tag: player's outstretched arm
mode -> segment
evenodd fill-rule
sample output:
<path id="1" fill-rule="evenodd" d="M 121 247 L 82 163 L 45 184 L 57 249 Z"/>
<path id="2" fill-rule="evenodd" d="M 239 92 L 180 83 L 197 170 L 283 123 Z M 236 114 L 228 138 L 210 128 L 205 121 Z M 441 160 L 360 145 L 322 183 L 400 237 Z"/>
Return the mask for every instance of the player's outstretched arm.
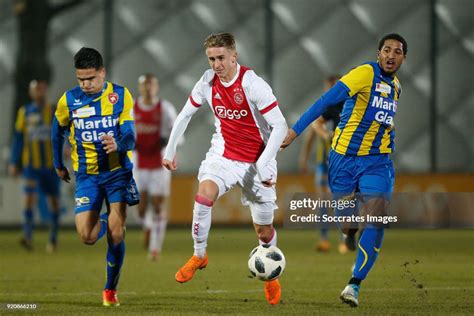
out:
<path id="1" fill-rule="evenodd" d="M 177 165 L 175 161 L 176 148 L 180 138 L 181 138 L 185 131 L 192 117 L 197 111 L 199 108 L 195 106 L 188 100 L 183 108 L 177 117 L 173 125 L 163 159 L 162 164 L 169 170 L 177 170 Z"/>
<path id="2" fill-rule="evenodd" d="M 325 112 L 328 107 L 335 105 L 349 98 L 348 89 L 346 85 L 339 80 L 335 85 L 319 98 L 298 120 L 289 131 L 287 137 L 282 145 L 282 148 L 289 146 L 295 138 L 301 134 L 304 130 L 310 124 Z"/>
<path id="3" fill-rule="evenodd" d="M 272 130 L 267 143 L 264 150 L 256 163 L 257 171 L 261 181 L 264 185 L 269 187 L 275 184 L 276 180 L 276 176 L 272 170 L 272 168 L 269 168 L 269 163 L 276 158 L 280 145 L 284 139 L 288 128 L 284 117 L 279 108 L 276 107 L 271 110 L 263 115 L 268 124 L 271 126 Z"/>

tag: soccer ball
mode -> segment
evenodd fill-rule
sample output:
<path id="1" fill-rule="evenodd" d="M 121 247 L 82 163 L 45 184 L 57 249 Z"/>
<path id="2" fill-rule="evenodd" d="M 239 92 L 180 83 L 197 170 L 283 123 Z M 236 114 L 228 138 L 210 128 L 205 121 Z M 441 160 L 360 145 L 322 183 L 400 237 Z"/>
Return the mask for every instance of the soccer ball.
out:
<path id="1" fill-rule="evenodd" d="M 284 270 L 286 265 L 286 261 L 284 256 L 281 250 L 275 246 L 265 245 L 260 245 L 252 250 L 249 257 L 248 264 L 249 269 L 252 276 L 257 278 L 263 281 L 268 281 L 276 279 L 280 277 Z"/>

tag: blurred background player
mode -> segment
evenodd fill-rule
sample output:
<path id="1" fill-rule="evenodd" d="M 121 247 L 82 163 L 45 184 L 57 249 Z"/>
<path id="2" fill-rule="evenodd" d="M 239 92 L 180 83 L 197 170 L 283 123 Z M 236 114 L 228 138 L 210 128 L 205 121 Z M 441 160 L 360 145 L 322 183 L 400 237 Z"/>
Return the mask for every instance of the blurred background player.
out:
<path id="1" fill-rule="evenodd" d="M 71 154 L 76 181 L 75 202 L 76 200 L 75 217 L 76 228 L 83 244 L 92 245 L 106 233 L 108 244 L 106 260 L 106 283 L 103 292 L 103 306 L 118 306 L 117 287 L 125 254 L 125 233 L 126 205 L 138 205 L 138 192 L 133 178 L 131 157 L 135 142 L 135 134 L 133 116 L 133 99 L 128 89 L 105 80 L 106 72 L 101 54 L 96 49 L 83 47 L 74 56 L 75 73 L 79 86 L 65 92 L 59 100 L 52 126 L 52 138 L 54 165 L 58 176 L 66 182 L 70 181 L 69 170 L 64 166 L 62 150 L 66 132 L 70 131 Z M 99 215 L 104 201 L 108 204 L 109 214 Z"/>
<path id="2" fill-rule="evenodd" d="M 150 260 L 156 260 L 161 252 L 167 224 L 167 199 L 170 194 L 171 172 L 162 166 L 161 150 L 166 146 L 172 127 L 177 115 L 174 106 L 169 102 L 159 97 L 159 83 L 157 77 L 152 74 L 145 74 L 139 77 L 138 84 L 140 96 L 135 102 L 134 111 L 134 116 L 137 136 L 134 161 L 134 174 L 140 194 L 140 202 L 138 206 L 139 216 L 144 225 L 145 233 L 145 244 L 149 251 Z M 147 213 L 147 209 L 150 203 L 153 210 Z"/>
<path id="3" fill-rule="evenodd" d="M 364 205 L 360 210 L 366 213 L 360 215 L 385 216 L 393 189 L 395 177 L 391 156 L 394 149 L 394 141 L 395 137 L 394 120 L 401 91 L 401 86 L 396 74 L 407 57 L 407 42 L 400 34 L 392 33 L 381 38 L 378 45 L 377 62 L 367 62 L 354 68 L 344 76 L 306 111 L 289 131 L 282 147 L 290 145 L 297 136 L 329 107 L 345 101 L 340 122 L 335 133 L 329 158 L 329 184 L 334 199 L 341 200 L 353 199 L 357 192 Z M 360 305 L 358 299 L 361 282 L 365 279 L 372 268 L 380 252 L 384 234 L 384 225 L 368 222 L 364 227 L 358 243 L 358 253 L 351 278 L 340 295 L 341 300 L 353 307 Z M 354 238 L 358 226 L 347 226 L 343 224 L 341 228 L 345 234 Z M 356 207 L 347 209 L 338 214 L 348 216 L 354 215 L 359 211 Z"/>
<path id="4" fill-rule="evenodd" d="M 306 137 L 304 138 L 299 161 L 300 169 L 303 173 L 307 173 L 309 169 L 309 161 L 314 143 L 316 145 L 316 149 L 314 170 L 315 176 L 314 180 L 316 193 L 323 198 L 329 197 L 328 177 L 328 156 L 334 131 L 338 124 L 340 119 L 340 114 L 343 108 L 344 102 L 340 103 L 327 109 L 322 115 L 311 124 L 311 128 L 306 133 Z M 322 252 L 328 252 L 331 246 L 328 237 L 328 223 L 321 223 L 320 234 L 320 239 L 316 246 L 316 250 Z M 339 79 L 340 75 L 331 75 L 324 79 L 324 92 L 328 91 Z M 343 239 L 338 247 L 339 252 L 343 254 L 347 253 L 348 249 Z M 328 210 L 325 208 L 320 208 L 321 215 L 326 214 Z"/>
<path id="5" fill-rule="evenodd" d="M 206 101 L 214 113 L 216 130 L 211 141 L 211 147 L 200 167 L 198 176 L 199 184 L 193 211 L 192 235 L 194 240 L 194 255 L 178 271 L 175 276 L 176 280 L 181 283 L 190 281 L 198 269 L 204 269 L 208 265 L 207 242 L 211 224 L 211 211 L 216 200 L 235 186 L 241 186 L 243 195 L 242 202 L 250 207 L 254 227 L 260 244 L 277 245 L 277 235 L 273 225 L 274 212 L 277 208 L 275 184 L 277 177 L 276 155 L 287 131 L 286 122 L 279 108 L 278 103 L 269 85 L 252 70 L 238 64 L 234 36 L 228 32 L 208 35 L 204 43 L 205 52 L 211 69 L 207 70 L 195 85 L 188 100 L 176 119 L 164 157 L 163 165 L 170 170 L 176 170 L 175 156 L 177 141 L 184 132 L 192 117 Z M 264 291 L 267 301 L 273 305 L 278 304 L 281 296 L 281 287 L 278 279 L 265 282 Z"/>
<path id="6" fill-rule="evenodd" d="M 50 219 L 50 232 L 46 250 L 50 252 L 56 251 L 60 211 L 60 185 L 54 169 L 51 148 L 51 125 L 54 113 L 54 109 L 48 100 L 48 83 L 43 80 L 32 80 L 29 86 L 29 92 L 32 102 L 20 108 L 17 115 L 9 167 L 9 174 L 16 177 L 19 173 L 21 164 L 23 170 L 25 201 L 23 232 L 21 243 L 28 250 L 33 250 L 32 237 L 34 222 L 33 210 L 37 203 L 38 193 L 45 194 L 49 203 Z"/>

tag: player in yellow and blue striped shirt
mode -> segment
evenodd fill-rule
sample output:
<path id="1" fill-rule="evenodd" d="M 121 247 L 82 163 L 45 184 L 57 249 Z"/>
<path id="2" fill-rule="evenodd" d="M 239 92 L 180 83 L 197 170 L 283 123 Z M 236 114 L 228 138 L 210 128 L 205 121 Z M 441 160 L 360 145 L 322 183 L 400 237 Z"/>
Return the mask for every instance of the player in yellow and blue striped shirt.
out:
<path id="1" fill-rule="evenodd" d="M 394 172 L 390 154 L 394 149 L 394 118 L 401 92 L 401 86 L 395 74 L 405 60 L 407 52 L 407 41 L 398 34 L 388 34 L 379 41 L 377 62 L 369 62 L 356 67 L 344 76 L 309 109 L 301 117 L 290 130 L 281 147 L 286 147 L 313 121 L 321 115 L 327 107 L 345 101 L 338 126 L 332 141 L 332 149 L 329 156 L 329 185 L 335 199 L 342 199 L 353 196 L 356 192 L 360 192 L 367 215 L 384 215 L 394 184 Z M 358 296 L 361 281 L 365 279 L 377 258 L 383 239 L 384 227 L 373 223 L 366 223 L 358 244 L 359 249 L 352 277 L 340 296 L 343 301 L 352 306 L 358 306 Z M 353 239 L 358 227 L 343 227 L 343 232 L 347 234 L 347 238 Z M 342 215 L 353 215 L 358 209 L 345 209 Z"/>
<path id="2" fill-rule="evenodd" d="M 32 102 L 20 108 L 17 115 L 10 159 L 9 174 L 13 176 L 18 176 L 20 164 L 23 169 L 25 201 L 23 232 L 21 243 L 27 250 L 32 250 L 32 239 L 34 218 L 33 211 L 39 193 L 46 195 L 49 205 L 51 223 L 49 240 L 47 246 L 47 251 L 51 252 L 56 249 L 59 224 L 60 209 L 59 196 L 59 181 L 56 177 L 52 159 L 50 133 L 54 109 L 47 99 L 48 83 L 43 80 L 34 80 L 30 82 L 29 91 Z"/>
<path id="3" fill-rule="evenodd" d="M 106 307 L 119 305 L 116 290 L 125 253 L 124 230 L 125 230 L 126 204 L 131 205 L 138 204 L 138 193 L 132 174 L 131 152 L 135 144 L 135 136 L 133 114 L 133 99 L 127 88 L 105 81 L 105 70 L 101 54 L 97 50 L 90 48 L 81 48 L 74 57 L 74 62 L 79 86 L 64 93 L 59 101 L 53 122 L 52 133 L 54 165 L 60 178 L 69 183 L 69 173 L 63 162 L 62 151 L 65 135 L 69 130 L 69 140 L 72 146 L 71 158 L 76 179 L 76 214 L 75 218 L 77 231 L 85 244 L 92 245 L 107 232 L 108 237 L 107 266 L 107 278 L 103 296 L 103 303 Z M 99 215 L 104 199 L 109 207 L 109 214 Z"/>

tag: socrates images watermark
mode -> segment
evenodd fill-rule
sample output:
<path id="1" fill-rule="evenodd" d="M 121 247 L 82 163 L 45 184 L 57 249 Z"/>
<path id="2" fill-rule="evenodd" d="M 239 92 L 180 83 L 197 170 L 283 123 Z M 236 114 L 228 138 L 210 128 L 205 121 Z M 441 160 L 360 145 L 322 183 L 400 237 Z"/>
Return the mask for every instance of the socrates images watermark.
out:
<path id="1" fill-rule="evenodd" d="M 357 204 L 357 198 L 336 200 L 332 199 L 323 199 L 319 198 L 315 199 L 305 197 L 301 199 L 294 199 L 290 200 L 289 207 L 289 211 L 299 211 L 301 210 L 310 211 L 310 213 L 300 214 L 291 214 L 289 217 L 290 222 L 295 223 L 351 223 L 382 224 L 384 225 L 397 222 L 399 218 L 395 215 L 371 215 L 370 212 L 363 215 L 351 214 L 350 210 L 356 208 Z M 330 209 L 334 210 L 336 214 L 322 214 L 318 214 L 320 209 Z M 337 214 L 339 212 L 343 214 Z"/>
<path id="2" fill-rule="evenodd" d="M 392 216 L 378 216 L 366 214 L 367 215 L 337 215 L 321 214 L 323 215 L 311 214 L 305 215 L 292 214 L 290 217 L 290 221 L 294 223 L 360 223 L 381 224 L 385 225 L 391 223 L 395 223 L 398 221 L 398 217 L 396 215 Z"/>

